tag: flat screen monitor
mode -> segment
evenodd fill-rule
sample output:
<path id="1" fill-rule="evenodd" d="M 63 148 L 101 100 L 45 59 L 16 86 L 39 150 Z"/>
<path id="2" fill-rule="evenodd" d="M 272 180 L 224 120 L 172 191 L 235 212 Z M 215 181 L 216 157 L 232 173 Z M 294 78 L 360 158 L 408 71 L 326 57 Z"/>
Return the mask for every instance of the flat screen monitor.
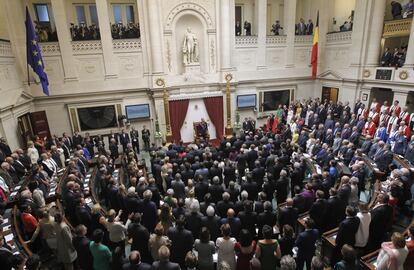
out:
<path id="1" fill-rule="evenodd" d="M 141 104 L 139 105 L 129 105 L 125 107 L 126 109 L 126 115 L 128 120 L 142 119 L 149 118 L 150 116 L 150 111 L 149 104 Z"/>
<path id="2" fill-rule="evenodd" d="M 238 109 L 251 108 L 255 108 L 256 106 L 256 94 L 252 94 L 250 95 L 238 95 L 237 98 L 237 105 Z"/>
<path id="3" fill-rule="evenodd" d="M 105 106 L 92 107 L 82 108 L 77 109 L 79 120 L 81 131 L 90 130 L 117 127 L 116 111 L 114 105 L 109 105 Z"/>
<path id="4" fill-rule="evenodd" d="M 277 110 L 279 105 L 289 105 L 290 101 L 290 90 L 280 90 L 276 91 L 269 91 L 263 92 L 263 102 L 262 100 L 263 111 L 273 111 Z"/>

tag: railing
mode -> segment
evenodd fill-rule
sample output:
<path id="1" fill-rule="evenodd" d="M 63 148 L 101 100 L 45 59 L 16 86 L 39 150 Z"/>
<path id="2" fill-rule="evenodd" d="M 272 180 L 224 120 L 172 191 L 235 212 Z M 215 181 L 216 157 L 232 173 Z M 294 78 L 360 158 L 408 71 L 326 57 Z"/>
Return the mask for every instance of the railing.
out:
<path id="1" fill-rule="evenodd" d="M 408 18 L 406 19 L 387 21 L 384 24 L 383 33 L 383 37 L 389 37 L 406 36 L 410 35 L 410 31 L 412 22 L 412 18 Z"/>
<path id="2" fill-rule="evenodd" d="M 313 35 L 296 35 L 294 40 L 295 44 L 305 44 L 312 43 L 313 39 Z"/>
<path id="3" fill-rule="evenodd" d="M 141 49 L 141 39 L 116 39 L 118 40 L 113 40 L 113 48 L 115 52 L 129 52 L 140 51 Z"/>
<path id="4" fill-rule="evenodd" d="M 272 36 L 267 36 L 266 39 L 266 45 L 269 47 L 281 45 L 285 45 L 286 43 L 286 36 L 284 35 L 276 35 Z"/>
<path id="5" fill-rule="evenodd" d="M 38 44 L 40 44 L 40 45 L 42 56 L 49 55 L 56 55 L 60 54 L 60 50 L 59 43 L 57 42 L 43 42 Z"/>
<path id="6" fill-rule="evenodd" d="M 9 41 L 1 40 L 0 41 L 0 57 L 13 57 L 12 49 L 11 47 L 11 43 Z"/>
<path id="7" fill-rule="evenodd" d="M 89 41 L 73 41 L 72 44 L 72 49 L 75 54 L 79 54 L 98 53 L 102 53 L 102 45 L 100 40 L 93 40 Z"/>
<path id="8" fill-rule="evenodd" d="M 352 31 L 346 31 L 342 32 L 336 32 L 328 33 L 327 36 L 327 40 L 326 38 L 327 43 L 350 43 L 352 39 Z"/>
<path id="9" fill-rule="evenodd" d="M 236 37 L 235 41 L 236 47 L 256 47 L 257 45 L 257 36 L 236 36 Z"/>

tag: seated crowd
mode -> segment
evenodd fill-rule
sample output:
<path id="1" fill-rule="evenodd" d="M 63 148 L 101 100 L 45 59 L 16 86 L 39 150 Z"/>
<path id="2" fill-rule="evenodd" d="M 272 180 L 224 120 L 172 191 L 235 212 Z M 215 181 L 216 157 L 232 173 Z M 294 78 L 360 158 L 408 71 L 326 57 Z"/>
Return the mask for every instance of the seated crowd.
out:
<path id="1" fill-rule="evenodd" d="M 408 169 L 395 167 L 392 163 L 394 153 L 405 156 L 410 163 L 414 162 L 414 139 L 410 139 L 414 121 L 414 114 L 401 109 L 397 102 L 390 106 L 373 101 L 368 109 L 359 100 L 352 110 L 348 104 L 316 100 L 294 101 L 290 106 L 282 106 L 266 120 L 265 126 L 256 128 L 254 120 L 246 119 L 245 129 L 230 138 L 223 138 L 216 147 L 202 140 L 186 145 L 181 142 L 149 147 L 151 168 L 147 168 L 129 143 L 123 147 L 123 155 L 119 156 L 115 147 L 106 150 L 99 138 L 95 140 L 86 134 L 84 138 L 76 133 L 72 139 L 65 133 L 62 137 L 44 141 L 37 137 L 34 142 L 29 142 L 26 153 L 20 149 L 12 153 L 4 141 L 0 141 L 3 162 L 0 189 L 4 203 L 10 188 L 27 174 L 30 178 L 26 189 L 21 190 L 18 202 L 25 239 L 36 254 L 46 250 L 66 269 L 196 269 L 207 270 L 284 269 L 322 269 L 326 266 L 336 269 L 359 269 L 359 257 L 381 248 L 377 261 L 379 269 L 413 269 L 414 240 L 407 240 L 393 228 L 401 214 L 413 215 L 407 203 L 412 201 L 412 175 Z M 66 165 L 68 173 L 61 193 L 65 211 L 52 213 L 44 203 L 50 177 Z M 371 193 L 376 177 L 369 170 L 365 157 L 372 158 L 379 170 L 385 173 L 373 206 L 360 200 L 362 193 Z M 322 233 L 338 227 L 333 257 L 327 262 L 322 260 L 318 250 Z M 97 172 L 94 182 L 98 200 L 95 205 L 86 203 L 90 192 L 84 185 L 88 181 L 89 161 L 97 154 Z M 13 256 L 0 259 L 12 267 L 22 262 Z M 121 159 L 125 178 L 119 177 L 115 164 Z M 350 169 L 351 175 L 342 175 L 338 167 L 339 162 Z M 309 216 L 304 219 L 303 228 L 298 225 L 297 219 L 306 212 Z M 118 135 L 110 134 L 111 144 L 118 145 Z M 317 166 L 321 169 L 308 174 L 309 166 Z M 27 263 L 31 268 L 34 263 L 32 257 Z M 24 169 L 17 175 L 20 162 Z M 2 240 L 3 249 L 8 250 L 7 244 Z M 414 227 L 407 231 L 413 237 Z"/>
<path id="2" fill-rule="evenodd" d="M 388 47 L 386 47 L 383 54 L 381 58 L 381 66 L 386 67 L 393 67 L 397 68 L 403 66 L 405 62 L 407 52 L 407 48 L 406 47 L 398 48 L 394 48 L 394 50 L 392 53 Z"/>

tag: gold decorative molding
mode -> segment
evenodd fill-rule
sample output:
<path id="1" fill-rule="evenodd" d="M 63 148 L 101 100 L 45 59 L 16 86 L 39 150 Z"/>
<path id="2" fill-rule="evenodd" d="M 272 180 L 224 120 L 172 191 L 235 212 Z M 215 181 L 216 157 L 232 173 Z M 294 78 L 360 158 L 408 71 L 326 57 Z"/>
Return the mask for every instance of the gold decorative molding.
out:
<path id="1" fill-rule="evenodd" d="M 366 78 L 370 77 L 371 73 L 370 70 L 366 69 L 363 71 L 363 76 Z"/>
<path id="2" fill-rule="evenodd" d="M 383 33 L 383 37 L 385 38 L 403 36 L 409 36 L 412 22 L 412 18 L 409 18 L 405 19 L 388 21 L 384 23 Z"/>
<path id="3" fill-rule="evenodd" d="M 231 136 L 233 132 L 233 130 L 231 120 L 231 105 L 230 86 L 230 81 L 232 80 L 233 76 L 231 73 L 229 73 L 225 75 L 226 85 L 226 102 L 227 120 L 227 124 L 225 130 L 226 137 L 227 136 Z"/>
<path id="4" fill-rule="evenodd" d="M 402 80 L 406 80 L 408 77 L 408 72 L 405 70 L 401 70 L 399 73 L 399 78 Z"/>
<path id="5" fill-rule="evenodd" d="M 162 78 L 158 78 L 156 81 L 156 85 L 160 87 L 163 87 L 163 103 L 165 116 L 166 128 L 166 141 L 168 142 L 172 142 L 172 135 L 170 122 L 169 107 L 168 97 L 169 97 L 167 89 L 165 84 L 165 80 Z"/>
<path id="6" fill-rule="evenodd" d="M 70 108 L 70 112 L 71 118 L 73 129 L 74 132 L 78 132 L 80 131 L 79 128 L 77 115 L 76 110 L 75 108 Z"/>

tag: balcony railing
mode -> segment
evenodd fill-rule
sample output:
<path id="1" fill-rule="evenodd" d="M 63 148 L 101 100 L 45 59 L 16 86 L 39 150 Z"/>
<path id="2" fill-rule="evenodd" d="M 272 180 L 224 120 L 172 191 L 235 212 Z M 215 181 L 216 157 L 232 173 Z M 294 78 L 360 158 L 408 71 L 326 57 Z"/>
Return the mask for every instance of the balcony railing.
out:
<path id="1" fill-rule="evenodd" d="M 273 36 L 267 36 L 266 39 L 266 43 L 267 47 L 269 47 L 284 46 L 286 43 L 286 36 L 284 35 L 277 35 Z"/>
<path id="2" fill-rule="evenodd" d="M 43 42 L 39 43 L 41 50 L 42 56 L 60 55 L 60 50 L 59 43 L 57 42 Z"/>
<path id="3" fill-rule="evenodd" d="M 141 51 L 141 39 L 116 39 L 118 40 L 113 40 L 113 48 L 115 52 L 130 52 Z"/>
<path id="4" fill-rule="evenodd" d="M 352 31 L 345 31 L 343 32 L 332 32 L 327 34 L 327 43 L 350 43 L 352 39 Z"/>
<path id="5" fill-rule="evenodd" d="M 257 47 L 257 36 L 236 36 L 235 43 L 237 48 L 238 47 Z"/>
<path id="6" fill-rule="evenodd" d="M 410 35 L 410 31 L 412 22 L 412 18 L 408 18 L 406 19 L 387 21 L 384 24 L 383 33 L 383 37 L 386 38 L 391 37 L 406 36 Z"/>
<path id="7" fill-rule="evenodd" d="M 102 53 L 102 45 L 100 40 L 90 40 L 86 41 L 73 41 L 72 44 L 72 49 L 74 54 L 81 54 L 98 53 Z"/>
<path id="8" fill-rule="evenodd" d="M 305 44 L 312 43 L 313 39 L 313 35 L 295 35 L 295 41 L 294 39 L 295 44 Z"/>
<path id="9" fill-rule="evenodd" d="M 0 40 L 0 57 L 13 57 L 13 55 L 11 45 L 9 41 L 4 40 Z"/>

